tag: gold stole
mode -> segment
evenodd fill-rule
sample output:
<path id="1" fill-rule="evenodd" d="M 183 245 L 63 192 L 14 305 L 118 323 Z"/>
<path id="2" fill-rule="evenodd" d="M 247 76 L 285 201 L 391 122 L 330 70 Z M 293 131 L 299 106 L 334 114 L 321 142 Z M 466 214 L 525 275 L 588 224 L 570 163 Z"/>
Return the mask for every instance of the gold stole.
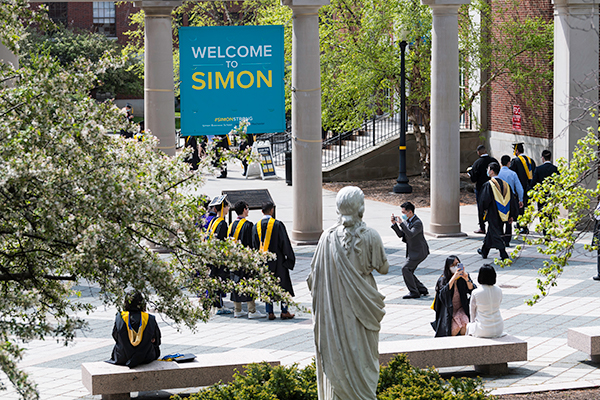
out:
<path id="1" fill-rule="evenodd" d="M 260 243 L 260 251 L 264 252 L 268 251 L 271 239 L 273 228 L 275 221 L 274 217 L 268 220 L 266 234 L 264 240 L 262 237 L 262 221 L 256 224 L 257 232 L 259 237 Z"/>
<path id="2" fill-rule="evenodd" d="M 218 218 L 214 218 L 210 223 L 208 227 L 208 230 L 210 234 L 210 236 L 214 236 L 216 228 L 217 228 L 221 221 L 224 221 L 224 217 L 220 216 Z"/>
<path id="3" fill-rule="evenodd" d="M 229 226 L 228 231 L 228 236 L 231 236 L 231 232 L 233 227 L 236 222 L 238 222 L 233 236 L 234 240 L 236 240 L 237 241 L 242 228 L 246 221 L 245 217 L 240 220 L 239 221 L 235 221 Z"/>
<path id="4" fill-rule="evenodd" d="M 126 325 L 130 342 L 134 347 L 139 345 L 141 342 L 143 337 L 143 333 L 147 325 L 149 317 L 148 313 L 144 312 L 141 312 L 141 325 L 137 332 L 132 329 L 129 322 L 129 312 L 125 311 L 120 313 Z"/>

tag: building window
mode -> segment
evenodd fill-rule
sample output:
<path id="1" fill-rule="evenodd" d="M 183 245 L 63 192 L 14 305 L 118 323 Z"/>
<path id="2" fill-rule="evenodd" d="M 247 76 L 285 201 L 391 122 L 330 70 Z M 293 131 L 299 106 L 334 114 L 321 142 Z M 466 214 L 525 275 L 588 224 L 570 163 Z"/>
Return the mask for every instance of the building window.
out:
<path id="1" fill-rule="evenodd" d="M 114 2 L 93 2 L 93 24 L 96 31 L 108 37 L 116 37 L 116 17 L 115 6 Z"/>
<path id="2" fill-rule="evenodd" d="M 46 3 L 48 10 L 48 16 L 54 23 L 58 25 L 67 26 L 67 10 L 68 2 L 53 2 L 51 3 Z"/>

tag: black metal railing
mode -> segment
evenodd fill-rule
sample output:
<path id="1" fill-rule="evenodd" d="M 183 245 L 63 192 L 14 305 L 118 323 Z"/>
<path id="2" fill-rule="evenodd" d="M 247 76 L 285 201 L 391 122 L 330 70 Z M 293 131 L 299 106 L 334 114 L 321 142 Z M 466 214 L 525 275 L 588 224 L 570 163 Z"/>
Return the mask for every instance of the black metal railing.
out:
<path id="1" fill-rule="evenodd" d="M 399 121 L 387 114 L 383 114 L 365 120 L 361 126 L 346 132 L 335 134 L 323 141 L 322 164 L 324 168 L 340 162 L 351 156 L 376 145 L 389 138 L 398 135 L 400 130 L 400 125 Z"/>
<path id="2" fill-rule="evenodd" d="M 387 113 L 364 120 L 360 127 L 344 132 L 325 135 L 322 146 L 322 167 L 325 168 L 338 163 L 366 149 L 371 148 L 388 139 L 399 135 L 400 129 L 400 118 Z M 291 139 L 291 128 L 288 124 L 287 132 L 258 135 L 256 140 L 270 141 L 273 160 L 274 164 L 279 166 L 285 164 L 285 152 L 292 150 Z M 471 129 L 473 119 L 471 109 L 460 116 L 460 129 Z M 409 122 L 406 132 L 412 132 L 412 126 Z"/>

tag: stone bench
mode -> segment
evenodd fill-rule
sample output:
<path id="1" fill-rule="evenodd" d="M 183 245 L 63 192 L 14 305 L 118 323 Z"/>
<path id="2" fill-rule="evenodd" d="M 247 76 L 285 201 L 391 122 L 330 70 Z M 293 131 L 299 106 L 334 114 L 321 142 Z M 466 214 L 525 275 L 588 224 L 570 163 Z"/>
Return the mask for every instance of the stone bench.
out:
<path id="1" fill-rule="evenodd" d="M 405 353 L 412 366 L 421 368 L 432 367 L 437 368 L 474 365 L 477 372 L 484 374 L 500 375 L 508 372 L 508 362 L 527 361 L 527 343 L 513 336 L 507 335 L 502 337 L 490 339 L 467 336 L 446 337 L 383 342 L 379 344 L 380 364 L 387 364 L 396 354 Z"/>
<path id="2" fill-rule="evenodd" d="M 272 366 L 280 365 L 280 361 L 274 361 L 272 356 L 262 351 L 253 351 L 251 352 L 238 352 L 197 355 L 197 359 L 191 362 L 183 363 L 156 361 L 149 364 L 141 365 L 131 369 L 125 366 L 119 366 L 103 362 L 82 363 L 82 382 L 92 395 L 102 395 L 102 400 L 130 400 L 130 392 L 148 391 L 179 388 L 208 386 L 220 382 L 232 382 L 235 370 L 242 372 L 245 365 L 265 361 Z"/>
<path id="3" fill-rule="evenodd" d="M 567 345 L 590 355 L 592 361 L 600 364 L 600 327 L 596 326 L 597 327 L 588 327 L 568 328 Z"/>

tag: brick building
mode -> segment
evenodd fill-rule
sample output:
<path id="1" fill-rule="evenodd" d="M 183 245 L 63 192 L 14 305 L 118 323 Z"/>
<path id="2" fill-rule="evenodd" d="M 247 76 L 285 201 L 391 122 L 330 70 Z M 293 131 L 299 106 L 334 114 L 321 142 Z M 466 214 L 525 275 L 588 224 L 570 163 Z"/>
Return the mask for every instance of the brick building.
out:
<path id="1" fill-rule="evenodd" d="M 512 143 L 524 142 L 526 154 L 532 157 L 539 163 L 542 149 L 552 149 L 553 129 L 553 102 L 552 79 L 550 74 L 550 81 L 542 84 L 543 80 L 533 78 L 520 87 L 515 83 L 510 74 L 504 74 L 495 79 L 490 87 L 482 96 L 482 127 L 489 142 L 489 148 L 492 155 L 499 159 L 504 154 L 512 155 Z M 508 6 L 500 10 L 501 3 L 492 2 L 494 19 L 500 18 L 504 20 L 521 21 L 527 18 L 541 18 L 548 23 L 553 21 L 553 7 L 552 0 L 523 0 L 516 6 Z M 525 52 L 515 58 L 536 75 L 552 73 L 553 67 L 550 60 L 532 56 L 529 52 Z M 509 42 L 497 28 L 497 23 L 502 21 L 495 20 L 490 29 L 495 40 L 499 43 L 504 43 L 508 46 L 516 44 Z"/>
<path id="2" fill-rule="evenodd" d="M 129 21 L 130 15 L 140 11 L 130 2 L 121 3 L 118 5 L 113 2 L 50 2 L 46 4 L 49 9 L 49 15 L 52 20 L 66 27 L 87 30 L 94 32 L 98 32 L 115 39 L 120 43 L 125 44 L 128 39 L 123 33 L 130 30 Z M 31 3 L 33 7 L 44 3 Z"/>

